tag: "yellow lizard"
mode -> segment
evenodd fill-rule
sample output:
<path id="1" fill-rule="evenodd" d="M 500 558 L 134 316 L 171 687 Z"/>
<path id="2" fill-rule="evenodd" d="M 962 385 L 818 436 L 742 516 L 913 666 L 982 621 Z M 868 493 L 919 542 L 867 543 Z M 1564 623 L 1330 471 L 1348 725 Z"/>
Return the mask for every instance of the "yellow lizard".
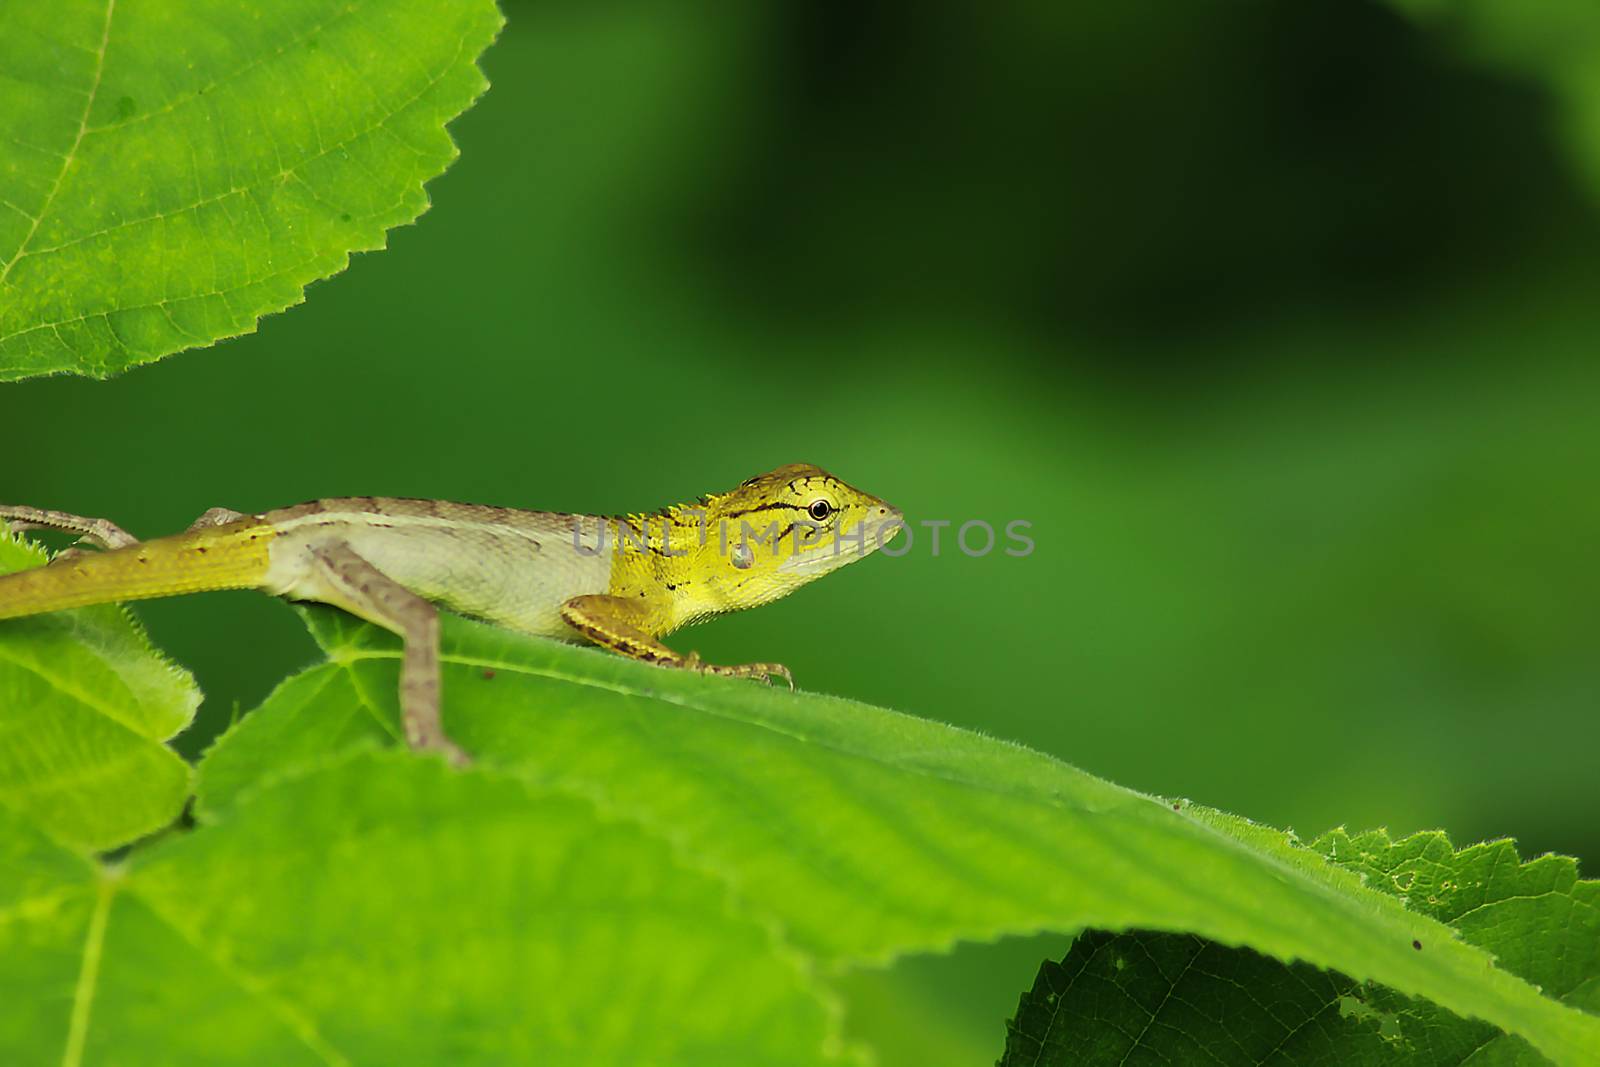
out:
<path id="1" fill-rule="evenodd" d="M 19 506 L 0 506 L 0 517 L 14 529 L 49 528 L 74 532 L 103 552 L 68 550 L 42 567 L 0 577 L 0 620 L 90 605 L 223 589 L 252 588 L 289 599 L 331 604 L 403 637 L 399 703 L 408 744 L 465 760 L 443 729 L 440 714 L 437 606 L 529 634 L 592 643 L 652 663 L 704 673 L 793 682 L 789 670 L 773 662 L 718 667 L 668 648 L 658 638 L 707 617 L 769 603 L 879 547 L 900 529 L 900 512 L 812 465 L 792 464 L 747 480 L 733 490 L 649 513 L 610 518 L 422 500 L 379 498 L 326 499 L 251 516 L 214 508 L 182 534 L 141 542 L 108 521 Z"/>

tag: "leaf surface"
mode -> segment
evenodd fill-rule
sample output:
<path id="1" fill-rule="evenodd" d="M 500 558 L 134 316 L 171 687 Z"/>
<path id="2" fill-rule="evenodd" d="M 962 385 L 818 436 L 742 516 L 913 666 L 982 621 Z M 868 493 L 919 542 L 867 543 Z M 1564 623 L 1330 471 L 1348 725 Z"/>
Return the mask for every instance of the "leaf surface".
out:
<path id="1" fill-rule="evenodd" d="M 222 821 L 158 843 L 119 869 L 99 870 L 18 826 L 0 826 L 0 839 L 26 877 L 25 900 L 0 900 L 0 986 L 18 994 L 0 1000 L 0 1059 L 7 1063 L 288 1065 L 412 1063 L 602 1065 L 739 1063 L 777 1065 L 845 1062 L 834 1011 L 808 978 L 802 957 L 780 943 L 767 925 L 732 908 L 725 884 L 685 863 L 663 839 L 563 791 L 397 753 L 365 752 L 259 791 Z"/>
<path id="2" fill-rule="evenodd" d="M 1135 1061 L 1182 1062 L 1206 1058 L 1222 1064 L 1386 1065 L 1547 1064 L 1523 1039 L 1376 985 L 1300 963 L 1285 964 L 1244 949 L 1228 948 L 1188 935 L 1091 931 L 1079 937 L 1062 961 L 1046 961 L 1008 1028 L 1004 1067 Z M 1524 864 L 1508 840 L 1455 850 L 1441 832 L 1420 833 L 1393 843 L 1382 830 L 1352 836 L 1340 829 L 1316 839 L 1309 848 L 1361 876 L 1367 886 L 1406 900 L 1410 907 L 1448 923 L 1466 940 L 1493 953 L 1501 966 L 1576 1007 L 1594 1010 L 1600 988 L 1600 882 L 1580 880 L 1571 858 L 1546 855 Z"/>
<path id="3" fill-rule="evenodd" d="M 1380 986 L 1366 986 L 1340 974 L 1301 963 L 1286 964 L 1243 948 L 1229 948 L 1187 934 L 1089 931 L 1079 937 L 1062 961 L 1046 961 L 1010 1024 L 1001 1067 L 1052 1067 L 1129 1063 L 1205 1063 L 1221 1067 L 1256 1067 L 1270 1063 L 1300 1067 L 1443 1067 L 1460 1064 L 1500 1034 L 1491 1024 L 1461 1019 L 1428 1002 L 1406 998 Z"/>
<path id="4" fill-rule="evenodd" d="M 1282 833 L 1121 789 L 1037 753 L 896 713 L 841 700 L 674 672 L 453 619 L 445 627 L 446 728 L 485 763 L 601 799 L 671 838 L 783 925 L 789 940 L 833 966 L 871 964 L 968 940 L 1046 929 L 1148 929 L 1186 933 L 1374 981 L 1524 1037 L 1560 1063 L 1580 1063 L 1600 1042 L 1600 1020 L 1539 993 L 1433 918 L 1410 909 Z M 331 662 L 293 679 L 220 741 L 201 766 L 200 811 L 225 814 L 268 768 L 317 762 L 332 745 L 393 739 L 397 650 L 390 637 L 329 610 L 307 612 Z"/>
<path id="5" fill-rule="evenodd" d="M 108 605 L 0 622 L 0 802 L 67 843 L 93 849 L 110 849 L 167 825 L 179 812 L 189 790 L 190 767 L 163 743 L 189 724 L 201 698 L 191 676 L 156 653 L 124 608 Z M 43 551 L 0 531 L 0 574 L 44 564 Z"/>
<path id="6" fill-rule="evenodd" d="M 253 330 L 258 317 L 301 301 L 305 284 L 343 270 L 351 251 L 382 248 L 387 229 L 413 221 L 428 205 L 422 186 L 451 163 L 456 149 L 442 126 L 467 107 L 486 85 L 474 63 L 502 22 L 492 0 L 281 0 L 260 4 L 157 4 L 110 0 L 62 0 L 0 7 L 0 381 L 62 371 L 103 377 L 171 353 Z"/>

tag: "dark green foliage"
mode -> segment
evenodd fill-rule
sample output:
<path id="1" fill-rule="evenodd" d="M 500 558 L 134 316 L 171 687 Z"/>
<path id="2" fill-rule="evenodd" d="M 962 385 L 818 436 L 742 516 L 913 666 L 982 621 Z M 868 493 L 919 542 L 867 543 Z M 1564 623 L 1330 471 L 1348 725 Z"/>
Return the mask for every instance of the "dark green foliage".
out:
<path id="1" fill-rule="evenodd" d="M 1091 931 L 1081 935 L 1061 962 L 1046 961 L 1008 1028 L 1005 1066 L 1208 1062 L 1229 1065 L 1456 1065 L 1475 1055 L 1474 1063 L 1547 1063 L 1520 1039 L 1384 987 L 1298 962 L 1287 963 L 1183 934 Z M 1453 934 L 1496 955 L 1498 966 L 1540 985 L 1546 994 L 1593 1011 L 1600 982 L 1600 881 L 1580 881 L 1570 858 L 1547 855 L 1523 864 L 1509 840 L 1453 849 L 1443 833 L 1418 833 L 1395 843 L 1382 830 L 1353 835 L 1338 829 L 1314 841 L 1309 848 L 1361 877 L 1366 886 L 1403 899 L 1413 909 L 1451 925 Z M 1439 950 L 1439 944 L 1416 938 L 1411 949 L 1420 955 Z"/>

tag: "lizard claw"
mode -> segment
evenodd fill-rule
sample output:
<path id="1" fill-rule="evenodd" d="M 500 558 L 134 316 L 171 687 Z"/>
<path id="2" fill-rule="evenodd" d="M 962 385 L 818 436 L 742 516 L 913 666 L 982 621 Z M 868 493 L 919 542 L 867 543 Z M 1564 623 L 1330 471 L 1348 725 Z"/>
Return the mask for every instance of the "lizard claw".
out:
<path id="1" fill-rule="evenodd" d="M 698 665 L 697 669 L 704 673 L 733 677 L 751 678 L 768 685 L 772 684 L 773 677 L 782 677 L 791 690 L 795 688 L 792 675 L 788 668 L 780 664 L 772 663 L 755 663 L 729 666 L 718 666 L 706 664 Z"/>
<path id="2" fill-rule="evenodd" d="M 791 692 L 796 689 L 792 674 L 787 667 L 780 664 L 762 664 L 765 670 L 762 676 L 768 685 L 772 684 L 772 676 L 782 677 Z"/>

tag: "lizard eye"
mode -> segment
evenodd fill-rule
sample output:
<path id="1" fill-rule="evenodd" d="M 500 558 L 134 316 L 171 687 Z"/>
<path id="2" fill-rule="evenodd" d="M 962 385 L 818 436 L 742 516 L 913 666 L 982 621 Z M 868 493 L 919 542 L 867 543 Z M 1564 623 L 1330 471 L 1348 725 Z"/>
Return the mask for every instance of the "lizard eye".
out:
<path id="1" fill-rule="evenodd" d="M 808 513 L 813 520 L 819 522 L 825 521 L 832 512 L 832 505 L 825 499 L 818 499 L 809 504 Z"/>

